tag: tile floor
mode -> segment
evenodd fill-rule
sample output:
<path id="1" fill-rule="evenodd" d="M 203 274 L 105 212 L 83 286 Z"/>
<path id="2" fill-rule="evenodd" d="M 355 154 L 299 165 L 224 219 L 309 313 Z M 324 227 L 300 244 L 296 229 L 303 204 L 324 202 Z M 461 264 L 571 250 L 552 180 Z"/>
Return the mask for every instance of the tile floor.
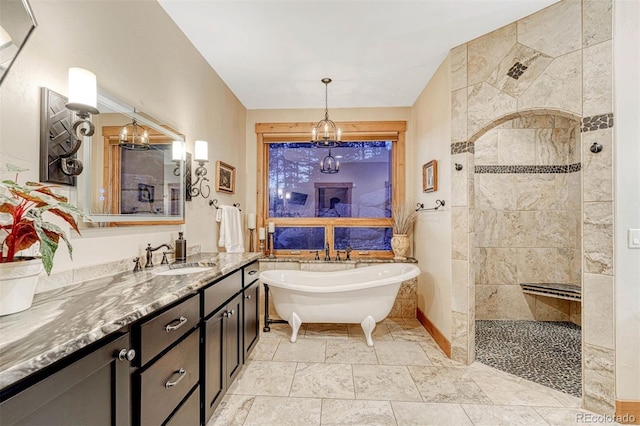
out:
<path id="1" fill-rule="evenodd" d="M 595 424 L 595 415 L 580 408 L 580 399 L 478 363 L 467 367 L 447 358 L 416 319 L 386 319 L 375 328 L 373 348 L 367 347 L 359 325 L 303 324 L 296 344 L 289 343 L 289 327 L 285 324 L 272 326 L 272 332 L 262 334 L 260 342 L 207 425 L 368 425 L 511 425 L 518 424 L 551 425 Z"/>

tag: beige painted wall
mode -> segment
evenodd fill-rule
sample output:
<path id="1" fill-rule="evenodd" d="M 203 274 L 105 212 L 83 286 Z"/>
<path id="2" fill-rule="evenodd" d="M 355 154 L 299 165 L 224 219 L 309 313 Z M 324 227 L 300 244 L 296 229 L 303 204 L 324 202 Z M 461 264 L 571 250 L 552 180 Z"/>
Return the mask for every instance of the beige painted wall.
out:
<path id="1" fill-rule="evenodd" d="M 438 198 L 446 201 L 446 206 L 436 211 L 428 211 L 419 213 L 414 233 L 414 252 L 422 271 L 418 283 L 418 307 L 438 330 L 450 341 L 451 337 L 451 224 L 451 162 L 450 145 L 451 131 L 450 98 L 450 56 L 447 56 L 412 107 L 412 119 L 414 131 L 414 153 L 409 162 L 415 173 L 412 177 L 416 201 L 424 204 L 426 209 L 434 207 Z M 438 161 L 438 188 L 436 192 L 422 193 L 422 165 L 433 159 Z"/>
<path id="2" fill-rule="evenodd" d="M 213 179 L 216 159 L 237 166 L 237 193 L 233 196 L 216 196 L 222 204 L 245 200 L 245 108 L 189 42 L 157 3 L 153 1 L 128 2 L 108 1 L 75 2 L 31 0 L 31 4 L 39 25 L 0 88 L 0 166 L 7 162 L 28 168 L 29 172 L 21 174 L 20 180 L 38 180 L 39 161 L 40 87 L 47 87 L 62 94 L 67 94 L 67 67 L 79 66 L 95 72 L 100 87 L 140 110 L 160 120 L 186 135 L 188 150 L 193 153 L 194 139 L 209 140 L 209 176 L 211 180 L 212 197 L 216 197 Z M 94 229 L 85 231 L 82 238 L 73 236 L 74 258 L 73 263 L 63 248 L 56 255 L 54 271 L 102 263 L 142 254 L 147 243 L 155 244 L 173 241 L 183 227 L 189 246 L 201 245 L 203 250 L 215 251 L 217 231 L 213 222 L 214 211 L 201 197 L 186 205 L 186 226 L 152 226 L 121 229 Z M 76 189 L 64 189 L 77 202 Z M 3 171 L 1 178 L 14 177 Z"/>

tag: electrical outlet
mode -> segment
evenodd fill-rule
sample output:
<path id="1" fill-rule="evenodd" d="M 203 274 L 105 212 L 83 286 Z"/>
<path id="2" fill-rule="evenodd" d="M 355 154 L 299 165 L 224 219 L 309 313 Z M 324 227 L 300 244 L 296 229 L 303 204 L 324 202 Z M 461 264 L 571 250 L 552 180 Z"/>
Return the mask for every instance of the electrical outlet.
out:
<path id="1" fill-rule="evenodd" d="M 640 229 L 629 229 L 628 232 L 628 247 L 631 248 L 640 248 Z"/>

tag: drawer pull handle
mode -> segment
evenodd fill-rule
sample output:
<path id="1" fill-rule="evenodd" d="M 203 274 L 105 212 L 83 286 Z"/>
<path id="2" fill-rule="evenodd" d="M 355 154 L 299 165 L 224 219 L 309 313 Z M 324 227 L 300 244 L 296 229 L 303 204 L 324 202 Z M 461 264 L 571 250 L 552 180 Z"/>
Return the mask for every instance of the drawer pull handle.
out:
<path id="1" fill-rule="evenodd" d="M 245 298 L 246 299 L 250 300 L 252 297 L 250 294 L 248 295 L 246 295 Z"/>
<path id="2" fill-rule="evenodd" d="M 165 326 L 165 329 L 167 333 L 178 329 L 184 325 L 187 321 L 186 317 L 181 316 L 180 318 L 173 321 Z M 174 325 L 171 324 L 176 324 Z"/>
<path id="3" fill-rule="evenodd" d="M 254 275 L 259 272 L 256 270 L 252 270 L 248 272 L 248 275 Z"/>
<path id="4" fill-rule="evenodd" d="M 167 381 L 165 384 L 165 388 L 168 389 L 172 387 L 177 386 L 183 379 L 186 375 L 186 371 L 182 368 L 181 368 L 176 372 L 179 376 L 178 378 L 175 382 Z"/>

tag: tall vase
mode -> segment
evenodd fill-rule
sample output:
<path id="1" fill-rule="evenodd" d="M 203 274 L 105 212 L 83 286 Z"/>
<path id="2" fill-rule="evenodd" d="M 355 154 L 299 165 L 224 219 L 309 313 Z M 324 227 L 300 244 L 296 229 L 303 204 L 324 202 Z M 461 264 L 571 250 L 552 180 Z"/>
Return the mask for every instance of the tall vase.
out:
<path id="1" fill-rule="evenodd" d="M 16 258 L 15 262 L 0 263 L 0 316 L 12 314 L 26 310 L 31 307 L 36 288 L 38 281 L 38 276 L 43 270 L 42 260 L 39 258 L 28 258 L 24 259 Z"/>
<path id="2" fill-rule="evenodd" d="M 407 258 L 406 256 L 409 250 L 410 243 L 409 238 L 407 234 L 393 234 L 391 241 L 391 245 L 395 260 L 406 260 Z"/>

